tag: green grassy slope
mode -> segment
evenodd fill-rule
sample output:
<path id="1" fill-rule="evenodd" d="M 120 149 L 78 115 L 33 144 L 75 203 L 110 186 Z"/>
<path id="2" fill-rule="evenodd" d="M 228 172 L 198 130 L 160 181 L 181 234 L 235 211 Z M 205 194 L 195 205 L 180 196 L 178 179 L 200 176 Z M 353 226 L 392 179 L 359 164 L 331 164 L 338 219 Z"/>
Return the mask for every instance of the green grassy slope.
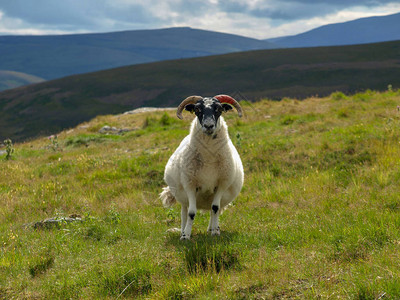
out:
<path id="1" fill-rule="evenodd" d="M 0 298 L 44 298 L 71 299 L 133 297 L 152 299 L 182 299 L 197 298 L 240 299 L 283 298 L 398 299 L 400 295 L 400 186 L 400 115 L 396 106 L 400 104 L 400 91 L 367 92 L 346 97 L 340 92 L 325 98 L 312 98 L 304 100 L 263 101 L 251 104 L 242 102 L 246 117 L 239 119 L 233 112 L 226 115 L 231 138 L 242 158 L 245 170 L 245 184 L 237 200 L 221 216 L 221 236 L 211 238 L 206 232 L 209 213 L 200 213 L 196 216 L 192 241 L 180 242 L 178 234 L 166 230 L 180 226 L 179 205 L 169 209 L 162 208 L 158 195 L 164 185 L 162 179 L 165 163 L 188 131 L 191 114 L 183 121 L 176 119 L 173 112 L 99 117 L 72 130 L 62 132 L 56 140 L 42 139 L 15 145 L 15 152 L 10 160 L 5 160 L 3 153 L 0 163 Z M 30 223 L 52 217 L 61 218 L 78 213 L 84 220 L 80 222 L 60 223 L 58 227 L 33 229 Z M 123 135 L 102 135 L 97 132 L 104 125 L 136 129 Z"/>
<path id="2" fill-rule="evenodd" d="M 270 50 L 254 51 L 200 58 L 168 61 L 133 66 L 69 77 L 36 85 L 0 93 L 0 139 L 8 137 L 19 140 L 42 133 L 52 134 L 63 128 L 68 128 L 101 114 L 118 113 L 142 106 L 176 106 L 185 96 L 196 94 L 207 96 L 238 91 L 251 100 L 267 97 L 278 99 L 286 97 L 303 98 L 312 95 L 326 95 L 334 91 L 352 92 L 368 89 L 385 90 L 390 83 L 396 89 L 400 84 L 400 69 L 399 64 L 400 42 L 385 43 L 357 46 Z"/>

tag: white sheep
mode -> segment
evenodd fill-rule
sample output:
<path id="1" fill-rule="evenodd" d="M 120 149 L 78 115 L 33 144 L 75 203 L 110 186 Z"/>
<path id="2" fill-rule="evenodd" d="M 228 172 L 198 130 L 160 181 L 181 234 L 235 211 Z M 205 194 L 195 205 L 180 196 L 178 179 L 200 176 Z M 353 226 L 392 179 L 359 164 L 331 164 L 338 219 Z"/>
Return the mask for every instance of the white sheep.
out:
<path id="1" fill-rule="evenodd" d="M 238 102 L 228 95 L 219 95 L 214 97 L 206 98 L 199 96 L 191 96 L 185 99 L 179 106 L 177 110 L 177 115 L 181 120 L 183 109 L 195 113 L 196 117 L 192 122 L 189 136 L 185 137 L 179 146 L 170 158 L 165 168 L 164 179 L 168 186 L 164 188 L 160 196 L 164 206 L 168 207 L 177 201 L 181 204 L 181 239 L 190 239 L 194 218 L 198 209 L 211 210 L 211 215 L 208 230 L 213 235 L 220 235 L 219 216 L 222 210 L 237 197 L 242 188 L 244 177 L 243 166 L 239 154 L 230 139 L 228 133 L 227 125 L 221 114 L 231 109 L 231 105 L 236 108 L 240 117 L 242 116 L 242 110 Z"/>

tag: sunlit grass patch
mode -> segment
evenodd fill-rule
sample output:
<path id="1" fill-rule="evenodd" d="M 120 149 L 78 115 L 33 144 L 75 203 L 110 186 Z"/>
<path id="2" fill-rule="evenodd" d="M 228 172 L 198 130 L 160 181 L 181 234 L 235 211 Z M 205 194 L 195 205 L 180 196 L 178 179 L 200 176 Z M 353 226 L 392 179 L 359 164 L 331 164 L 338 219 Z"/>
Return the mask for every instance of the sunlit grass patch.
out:
<path id="1" fill-rule="evenodd" d="M 239 252 L 227 243 L 220 241 L 214 241 L 206 237 L 202 237 L 194 240 L 183 247 L 183 254 L 186 266 L 190 273 L 214 271 L 218 273 L 223 270 L 236 269 L 240 268 L 239 256 Z"/>
<path id="2" fill-rule="evenodd" d="M 128 265 L 120 266 L 114 265 L 100 269 L 97 272 L 98 281 L 95 287 L 99 296 L 108 296 L 119 297 L 121 296 L 126 297 L 143 296 L 152 291 L 151 276 L 151 271 L 142 265 L 140 261 L 134 261 L 127 264 Z"/>
<path id="3" fill-rule="evenodd" d="M 190 299 L 195 298 L 199 295 L 208 295 L 211 297 L 215 296 L 215 289 L 217 289 L 223 279 L 223 276 L 213 273 L 197 273 L 193 274 L 185 274 L 176 278 L 173 278 L 162 288 L 160 292 L 156 294 L 156 298 L 167 299 Z"/>
<path id="4" fill-rule="evenodd" d="M 298 116 L 288 115 L 284 115 L 286 116 L 283 116 L 280 122 L 280 124 L 285 125 L 290 125 L 294 123 L 298 118 Z"/>
<path id="5" fill-rule="evenodd" d="M 343 93 L 339 91 L 336 92 L 332 93 L 330 96 L 332 99 L 337 101 L 338 100 L 345 100 L 349 98 Z"/>

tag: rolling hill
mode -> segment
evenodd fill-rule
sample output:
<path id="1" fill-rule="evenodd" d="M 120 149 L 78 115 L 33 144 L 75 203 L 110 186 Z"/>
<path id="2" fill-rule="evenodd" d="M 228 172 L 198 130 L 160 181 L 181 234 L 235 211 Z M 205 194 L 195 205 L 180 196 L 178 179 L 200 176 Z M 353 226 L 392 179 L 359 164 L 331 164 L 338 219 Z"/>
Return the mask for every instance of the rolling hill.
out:
<path id="1" fill-rule="evenodd" d="M 41 134 L 53 134 L 99 115 L 119 113 L 143 106 L 175 106 L 186 96 L 196 94 L 205 96 L 223 93 L 234 94 L 238 91 L 250 100 L 255 100 L 265 97 L 280 99 L 285 97 L 302 98 L 312 95 L 327 95 L 335 91 L 341 91 L 347 93 L 369 89 L 386 90 L 389 84 L 395 89 L 400 87 L 400 41 L 373 44 L 350 46 L 268 50 L 253 51 L 197 58 L 175 60 L 144 64 L 73 76 L 10 90 L 0 93 L 0 140 L 9 137 L 15 140 L 21 140 Z"/>
<path id="2" fill-rule="evenodd" d="M 197 57 L 261 49 L 359 44 L 380 42 L 400 39 L 400 31 L 397 26 L 400 22 L 400 13 L 387 16 L 364 18 L 348 22 L 326 25 L 298 35 L 261 40 L 231 34 L 181 27 L 150 30 L 136 30 L 119 32 L 63 35 L 33 36 L 0 36 L 0 46 L 2 53 L 0 57 L 0 70 L 8 70 L 30 74 L 48 80 L 79 74 L 130 65 L 182 58 Z M 0 76 L 0 91 L 9 88 L 11 82 L 4 80 Z M 26 84 L 22 81 L 14 81 L 10 87 L 20 86 Z"/>
<path id="3" fill-rule="evenodd" d="M 347 22 L 331 24 L 319 27 L 301 34 L 265 40 L 274 43 L 281 47 L 313 47 L 320 46 L 343 45 L 347 45 L 371 43 L 400 40 L 400 13 L 390 15 L 362 18 Z"/>
<path id="4" fill-rule="evenodd" d="M 0 63 L 0 69 L 29 73 L 47 79 L 53 79 L 71 75 L 90 72 L 123 66 L 164 60 L 203 56 L 257 49 L 264 49 L 274 47 L 269 42 L 228 34 L 182 27 L 153 30 L 141 30 L 92 34 L 55 35 L 43 36 L 0 36 L 0 46 L 1 50 Z"/>

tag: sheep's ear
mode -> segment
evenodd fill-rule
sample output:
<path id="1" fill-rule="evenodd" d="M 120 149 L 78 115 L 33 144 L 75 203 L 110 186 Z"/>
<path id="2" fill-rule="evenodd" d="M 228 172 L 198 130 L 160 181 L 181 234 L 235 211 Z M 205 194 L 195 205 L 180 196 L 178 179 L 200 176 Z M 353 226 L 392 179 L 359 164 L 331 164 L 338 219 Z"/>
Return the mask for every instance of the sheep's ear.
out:
<path id="1" fill-rule="evenodd" d="M 193 104 L 189 104 L 185 106 L 185 110 L 188 111 L 192 113 L 194 112 L 195 105 Z"/>
<path id="2" fill-rule="evenodd" d="M 230 110 L 232 110 L 232 106 L 228 104 L 224 103 L 223 102 L 222 107 L 224 112 L 226 112 Z"/>

